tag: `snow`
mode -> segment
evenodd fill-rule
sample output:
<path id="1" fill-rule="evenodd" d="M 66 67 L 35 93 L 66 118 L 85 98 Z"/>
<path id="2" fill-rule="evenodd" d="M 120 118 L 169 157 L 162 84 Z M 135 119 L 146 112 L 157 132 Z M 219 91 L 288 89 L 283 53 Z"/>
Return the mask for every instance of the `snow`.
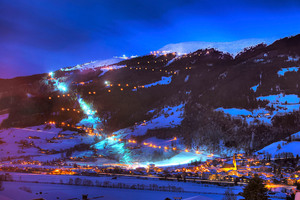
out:
<path id="1" fill-rule="evenodd" d="M 265 43 L 270 44 L 272 41 L 264 39 L 243 39 L 245 40 L 241 40 L 230 42 L 202 42 L 198 41 L 190 42 L 186 42 L 171 44 L 169 44 L 158 50 L 161 51 L 172 52 L 176 52 L 179 54 L 183 54 L 197 51 L 198 49 L 202 49 L 213 48 L 226 53 L 226 52 L 235 55 L 244 50 L 244 48 L 254 46 L 260 43 Z"/>
<path id="2" fill-rule="evenodd" d="M 7 199 L 12 200 L 34 199 L 38 198 L 51 199 L 57 199 L 58 196 L 60 200 L 61 199 L 81 199 L 83 194 L 88 194 L 88 199 L 114 200 L 138 200 L 142 199 L 145 200 L 162 199 L 177 197 L 181 197 L 186 198 L 196 196 L 194 195 L 200 196 L 197 190 L 198 195 L 194 193 L 170 192 L 143 190 L 122 189 L 112 188 L 95 187 L 81 186 L 68 185 L 54 184 L 32 183 L 12 182 L 4 182 L 3 185 L 6 189 L 0 193 L 1 200 L 6 200 Z M 216 200 L 220 200 L 223 198 L 223 194 L 221 193 L 226 187 L 221 188 L 221 191 L 214 192 L 217 194 L 200 194 L 207 200 L 212 199 Z M 33 193 L 29 193 L 19 189 L 19 188 L 24 186 L 31 189 Z M 213 187 L 217 190 L 220 189 L 217 187 Z"/>
<path id="3" fill-rule="evenodd" d="M 184 81 L 185 82 L 187 82 L 189 79 L 189 75 L 187 75 Z"/>
<path id="4" fill-rule="evenodd" d="M 224 113 L 236 118 L 244 118 L 248 124 L 254 123 L 256 119 L 257 120 L 263 123 L 271 125 L 272 123 L 272 118 L 277 115 L 283 115 L 300 109 L 300 98 L 296 95 L 293 94 L 285 95 L 281 93 L 280 94 L 274 95 L 264 96 L 258 97 L 255 99 L 263 101 L 268 101 L 267 107 L 271 108 L 272 106 L 274 109 L 274 111 L 269 111 L 265 108 L 261 108 L 255 109 L 251 111 L 245 109 L 235 108 L 217 108 L 216 111 L 220 111 L 224 112 Z"/>
<path id="5" fill-rule="evenodd" d="M 175 127 L 181 124 L 182 119 L 183 120 L 182 116 L 184 111 L 184 104 L 180 104 L 180 105 L 172 107 L 167 107 L 161 110 L 159 115 L 156 116 L 149 121 L 148 120 L 145 124 L 143 123 L 134 127 L 134 131 L 131 133 L 134 135 L 144 135 L 148 129 L 164 128 L 171 127 Z"/>
<path id="6" fill-rule="evenodd" d="M 63 71 L 69 71 L 78 70 L 82 71 L 84 70 L 93 69 L 99 67 L 112 65 L 117 63 L 125 59 L 119 58 L 111 58 L 113 59 L 99 60 L 93 61 L 79 65 L 79 64 L 73 67 L 60 69 Z"/>
<path id="7" fill-rule="evenodd" d="M 290 62 L 295 62 L 299 61 L 300 57 L 298 56 L 294 57 L 290 56 L 287 57 L 289 58 L 285 61 Z"/>
<path id="8" fill-rule="evenodd" d="M 259 84 L 256 85 L 250 88 L 252 89 L 250 90 L 254 90 L 252 91 L 256 92 L 258 87 L 259 87 Z"/>
<path id="9" fill-rule="evenodd" d="M 121 162 L 127 164 L 131 164 L 137 159 L 142 159 L 147 160 L 145 155 L 155 150 L 155 149 L 147 147 L 148 146 L 143 146 L 142 157 L 140 152 L 138 153 L 134 150 L 129 150 L 125 147 L 130 146 L 136 146 L 136 144 L 125 143 L 117 141 L 120 139 L 129 139 L 133 136 L 139 136 L 147 134 L 147 130 L 162 128 L 175 127 L 181 124 L 182 119 L 183 121 L 184 104 L 180 104 L 180 105 L 172 107 L 169 106 L 164 108 L 149 121 L 145 121 L 141 123 L 134 126 L 119 130 L 113 133 L 114 137 L 110 137 L 103 140 L 96 144 L 95 143 L 95 148 L 98 149 L 98 153 L 102 155 L 111 155 L 115 154 L 122 155 Z M 155 141 L 153 141 L 153 144 L 156 145 Z"/>
<path id="10" fill-rule="evenodd" d="M 291 67 L 287 68 L 283 68 L 277 72 L 279 78 L 280 77 L 285 75 L 285 73 L 290 72 L 297 72 L 299 69 L 299 67 Z"/>
<path id="11" fill-rule="evenodd" d="M 292 138 L 300 139 L 300 132 L 298 132 L 296 133 L 291 135 Z M 288 139 L 287 137 L 286 139 Z"/>
<path id="12" fill-rule="evenodd" d="M 211 200 L 213 199 L 202 196 L 196 196 L 192 197 L 184 199 L 182 200 Z"/>
<path id="13" fill-rule="evenodd" d="M 86 143 L 90 144 L 93 142 L 93 138 L 88 136 L 74 135 L 72 131 L 62 131 L 62 129 L 52 127 L 52 128 L 48 130 L 44 130 L 44 125 L 39 126 L 24 128 L 11 128 L 3 130 L 0 130 L 0 136 L 1 140 L 6 142 L 0 145 L 0 160 L 1 158 L 5 159 L 9 156 L 13 158 L 21 158 L 21 156 L 31 156 L 33 160 L 42 161 L 50 161 L 57 158 L 61 157 L 60 153 L 56 154 L 45 154 L 41 153 L 37 147 L 39 147 L 45 150 L 57 150 L 57 151 L 70 148 L 78 144 L 82 143 Z M 33 142 L 35 146 L 23 147 L 15 142 L 19 142 L 18 143 L 22 140 L 26 140 L 29 142 Z M 59 133 L 65 137 L 58 137 Z M 52 142 L 47 142 L 48 139 Z M 29 137 L 33 137 L 30 139 Z"/>
<path id="14" fill-rule="evenodd" d="M 193 152 L 180 152 L 180 153 L 172 157 L 172 158 L 160 161 L 154 162 L 149 163 L 149 162 L 146 164 L 154 164 L 157 166 L 163 167 L 170 166 L 186 164 L 190 163 L 191 161 L 200 160 L 200 159 L 203 161 L 207 160 L 207 155 L 209 154 L 203 154 L 205 155 L 200 154 L 196 154 Z"/>
<path id="15" fill-rule="evenodd" d="M 255 59 L 254 62 L 256 63 L 263 62 L 265 60 L 263 59 Z"/>
<path id="16" fill-rule="evenodd" d="M 251 111 L 244 109 L 230 108 L 226 109 L 222 108 L 219 108 L 215 110 L 218 111 L 222 111 L 226 114 L 228 114 L 233 117 L 238 118 L 243 118 L 247 120 L 245 121 L 249 124 L 253 123 L 256 119 L 263 123 L 267 124 L 271 124 L 272 123 L 271 119 L 273 118 L 269 115 L 268 114 L 269 112 L 263 108 L 256 109 L 251 112 Z"/>
<path id="17" fill-rule="evenodd" d="M 220 200 L 222 199 L 227 187 L 205 184 L 199 184 L 191 182 L 163 181 L 156 178 L 146 177 L 148 178 L 143 179 L 135 177 L 117 176 L 117 179 L 112 179 L 112 176 L 86 177 L 82 176 L 58 175 L 46 175 L 32 174 L 10 173 L 15 181 L 13 182 L 3 182 L 4 189 L 0 194 L 8 198 L 17 200 L 26 198 L 27 199 L 39 198 L 52 199 L 56 199 L 56 197 L 61 197 L 58 199 L 70 199 L 77 198 L 81 199 L 81 194 L 88 194 L 89 198 L 104 196 L 100 199 L 109 200 L 115 200 L 119 199 L 126 200 L 134 200 L 143 199 L 147 200 L 160 199 L 179 197 L 186 198 L 198 196 L 202 196 L 209 199 Z M 77 178 L 91 180 L 95 185 L 96 181 L 103 182 L 108 181 L 112 184 L 122 183 L 128 185 L 140 185 L 142 184 L 146 187 L 151 184 L 155 184 L 158 186 L 166 186 L 164 187 L 172 186 L 184 188 L 184 192 L 167 192 L 143 190 L 120 189 L 116 188 L 93 187 L 59 184 L 60 180 L 64 183 L 68 183 L 70 178 L 74 180 Z M 242 186 L 234 186 L 230 188 L 236 194 L 242 191 Z M 32 193 L 23 193 L 21 189 L 19 194 L 19 188 L 25 186 L 32 190 Z"/>
<path id="18" fill-rule="evenodd" d="M 172 60 L 168 61 L 168 62 L 165 66 L 167 67 L 168 66 L 177 59 L 175 58 L 177 57 L 173 58 Z"/>
<path id="19" fill-rule="evenodd" d="M 110 66 L 102 67 L 100 68 L 102 72 L 97 76 L 100 77 L 102 76 L 109 71 L 114 70 L 120 69 L 126 67 L 126 65 L 112 65 Z"/>
<path id="20" fill-rule="evenodd" d="M 298 95 L 292 94 L 285 95 L 281 93 L 277 95 L 273 95 L 257 97 L 257 100 L 266 100 L 270 102 L 270 104 L 268 105 L 275 104 L 285 104 L 285 101 L 288 104 L 298 104 L 300 101 L 300 97 L 299 99 Z"/>
<path id="21" fill-rule="evenodd" d="M 9 117 L 9 116 L 8 112 L 7 114 L 0 115 L 0 126 L 2 122 Z"/>
<path id="22" fill-rule="evenodd" d="M 227 114 L 229 114 L 234 117 L 239 116 L 245 115 L 243 116 L 245 116 L 253 114 L 252 113 L 252 112 L 245 109 L 231 108 L 226 109 L 222 108 L 217 108 L 216 111 L 222 111 Z"/>
<path id="23" fill-rule="evenodd" d="M 300 141 L 293 141 L 288 143 L 283 141 L 280 141 L 273 143 L 265 147 L 258 152 L 267 153 L 268 153 L 275 157 L 276 154 L 285 153 L 293 153 L 295 157 L 297 154 L 300 155 Z M 281 148 L 279 149 L 278 150 L 278 146 L 280 143 Z"/>
<path id="24" fill-rule="evenodd" d="M 148 88 L 153 86 L 162 85 L 166 85 L 170 84 L 172 80 L 172 76 L 166 77 L 162 76 L 161 80 L 150 84 L 144 85 L 145 88 Z"/>

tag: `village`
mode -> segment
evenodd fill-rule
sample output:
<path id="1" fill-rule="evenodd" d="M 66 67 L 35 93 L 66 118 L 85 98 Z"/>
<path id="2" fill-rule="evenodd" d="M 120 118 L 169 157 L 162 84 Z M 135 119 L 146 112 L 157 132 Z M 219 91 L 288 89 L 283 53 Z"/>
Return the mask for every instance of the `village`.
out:
<path id="1" fill-rule="evenodd" d="M 197 161 L 181 166 L 158 167 L 153 164 L 146 166 L 131 166 L 123 164 L 115 164 L 99 166 L 94 166 L 82 163 L 88 163 L 90 158 L 85 157 L 79 158 L 64 159 L 51 162 L 25 161 L 2 162 L 0 170 L 7 174 L 11 172 L 56 175 L 70 175 L 93 176 L 100 176 L 104 175 L 119 176 L 147 177 L 156 178 L 160 180 L 165 180 L 189 182 L 197 182 L 221 185 L 245 185 L 256 174 L 263 179 L 268 188 L 284 187 L 295 186 L 300 183 L 300 165 L 298 156 L 295 158 L 287 156 L 274 160 L 263 156 L 265 155 L 246 156 L 243 154 L 236 154 L 232 157 L 228 158 L 218 158 L 210 159 L 204 162 Z M 80 165 L 75 162 L 80 162 Z"/>

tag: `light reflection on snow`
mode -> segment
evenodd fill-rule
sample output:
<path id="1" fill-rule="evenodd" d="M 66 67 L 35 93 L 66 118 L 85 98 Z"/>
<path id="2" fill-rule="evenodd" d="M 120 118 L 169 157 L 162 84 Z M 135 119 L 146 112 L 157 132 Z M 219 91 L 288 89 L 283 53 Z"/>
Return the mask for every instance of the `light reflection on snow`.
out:
<path id="1" fill-rule="evenodd" d="M 103 140 L 95 145 L 96 148 L 100 151 L 106 151 L 109 157 L 112 153 L 114 153 L 119 156 L 119 162 L 127 164 L 132 164 L 132 160 L 130 152 L 130 150 L 126 148 L 125 144 L 116 140 L 115 141 L 113 137 L 106 137 L 108 138 L 103 138 Z M 77 100 L 83 112 L 86 116 L 86 118 L 83 118 L 77 125 L 81 126 L 83 125 L 86 127 L 93 128 L 95 133 L 99 133 L 98 129 L 101 124 L 101 119 L 96 115 L 97 111 L 93 109 L 92 105 L 87 103 L 83 99 L 80 95 L 77 95 Z M 66 83 L 62 82 L 59 81 L 59 78 L 55 78 L 53 72 L 50 72 L 49 75 L 54 83 L 55 90 L 57 90 L 61 92 L 65 92 L 68 91 L 68 87 Z M 110 147 L 108 152 L 106 146 Z M 108 70 L 112 70 L 109 67 Z"/>

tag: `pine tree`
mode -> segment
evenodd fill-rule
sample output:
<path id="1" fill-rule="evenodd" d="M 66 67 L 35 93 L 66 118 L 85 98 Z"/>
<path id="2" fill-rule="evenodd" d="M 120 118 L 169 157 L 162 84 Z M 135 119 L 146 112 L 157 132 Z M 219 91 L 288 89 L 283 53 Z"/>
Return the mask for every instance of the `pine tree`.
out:
<path id="1" fill-rule="evenodd" d="M 278 143 L 277 150 L 280 150 L 281 149 L 281 145 L 279 144 Z"/>
<path id="2" fill-rule="evenodd" d="M 257 173 L 250 181 L 248 185 L 244 188 L 243 193 L 240 195 L 242 196 L 246 199 L 244 200 L 268 200 L 267 192 L 268 190 L 265 186 L 262 179 L 258 177 Z"/>

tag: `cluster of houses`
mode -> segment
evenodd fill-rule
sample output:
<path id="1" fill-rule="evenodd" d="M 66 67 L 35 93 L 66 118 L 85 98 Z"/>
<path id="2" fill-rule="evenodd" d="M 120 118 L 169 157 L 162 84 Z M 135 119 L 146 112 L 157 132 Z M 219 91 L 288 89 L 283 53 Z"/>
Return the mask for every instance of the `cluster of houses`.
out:
<path id="1" fill-rule="evenodd" d="M 162 168 L 151 164 L 146 167 L 131 168 L 127 165 L 118 164 L 103 166 L 93 166 L 72 164 L 68 164 L 61 161 L 59 165 L 46 166 L 44 163 L 25 163 L 28 165 L 23 165 L 24 163 L 1 164 L 0 170 L 5 171 L 14 171 L 30 173 L 55 174 L 56 175 L 63 174 L 76 175 L 97 176 L 103 174 L 124 174 L 134 176 L 147 176 L 157 178 L 182 181 L 188 181 L 227 184 L 246 184 L 256 173 L 260 176 L 268 186 L 281 185 L 293 185 L 300 184 L 300 162 L 298 160 L 294 167 L 286 165 L 279 165 L 277 161 L 272 160 L 260 159 L 256 157 L 247 157 L 242 154 L 238 154 L 228 158 L 217 158 L 205 161 L 206 162 L 196 162 L 180 167 L 176 166 Z M 10 164 L 16 164 L 13 166 Z"/>

